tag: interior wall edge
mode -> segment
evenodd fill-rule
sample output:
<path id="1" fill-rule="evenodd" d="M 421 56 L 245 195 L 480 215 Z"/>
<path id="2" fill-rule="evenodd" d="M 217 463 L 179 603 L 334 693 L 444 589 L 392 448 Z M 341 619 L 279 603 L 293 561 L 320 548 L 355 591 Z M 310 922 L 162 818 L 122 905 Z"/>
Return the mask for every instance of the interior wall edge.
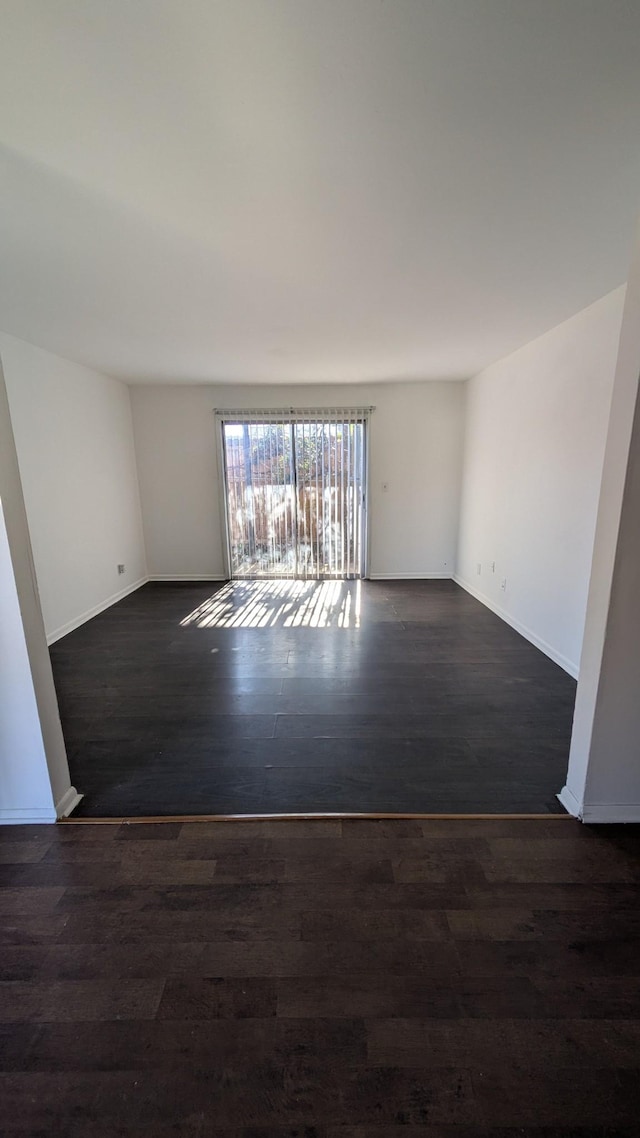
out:
<path id="1" fill-rule="evenodd" d="M 529 628 L 524 625 L 457 573 L 453 575 L 453 580 L 466 591 L 551 659 L 575 679 L 579 679 L 579 664 L 568 659 Z"/>
<path id="2" fill-rule="evenodd" d="M 132 467 L 134 486 L 135 505 L 137 517 L 143 576 L 148 579 L 148 571 L 149 565 L 147 553 L 141 494 L 134 420 L 131 393 L 131 387 L 125 383 L 127 395 L 129 428 L 131 448 L 133 462 Z"/>
<path id="3" fill-rule="evenodd" d="M 9 820 L 17 810 L 30 818 L 35 810 L 44 822 L 55 811 L 54 802 L 69 789 L 71 782 L 38 587 L 28 521 L 4 373 L 4 346 L 2 342 L 0 356 L 0 577 L 0 619 L 2 627 L 2 679 L 0 683 L 0 715 L 3 729 L 0 733 L 1 805 Z"/>
<path id="4" fill-rule="evenodd" d="M 145 575 L 121 590 L 115 593 L 52 632 L 47 638 L 47 646 L 51 645 L 129 595 L 145 584 L 150 579 Z"/>

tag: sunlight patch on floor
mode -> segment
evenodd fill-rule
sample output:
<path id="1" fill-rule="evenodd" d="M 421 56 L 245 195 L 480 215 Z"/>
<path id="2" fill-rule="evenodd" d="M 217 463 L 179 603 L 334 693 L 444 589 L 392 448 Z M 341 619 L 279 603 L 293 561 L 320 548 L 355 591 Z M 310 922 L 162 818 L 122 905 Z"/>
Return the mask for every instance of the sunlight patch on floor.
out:
<path id="1" fill-rule="evenodd" d="M 340 580 L 327 581 L 271 580 L 231 581 L 194 610 L 179 623 L 184 627 L 193 626 L 200 628 L 263 628 L 279 626 L 286 628 L 302 627 L 321 628 L 334 627 L 347 629 L 360 627 L 361 594 L 361 582 Z"/>

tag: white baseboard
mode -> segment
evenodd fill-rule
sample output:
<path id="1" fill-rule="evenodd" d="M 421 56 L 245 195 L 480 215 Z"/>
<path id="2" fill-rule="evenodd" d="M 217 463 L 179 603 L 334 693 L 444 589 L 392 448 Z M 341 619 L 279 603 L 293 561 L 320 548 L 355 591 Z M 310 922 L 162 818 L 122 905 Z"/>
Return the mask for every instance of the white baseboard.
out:
<path id="1" fill-rule="evenodd" d="M 520 622 L 479 590 L 457 574 L 452 577 L 458 585 L 483 604 L 538 648 L 574 678 L 579 679 L 579 665 L 568 659 L 547 642 L 540 637 L 525 625 Z"/>
<path id="2" fill-rule="evenodd" d="M 561 804 L 564 806 L 568 813 L 574 817 L 579 818 L 582 816 L 582 809 L 578 800 L 566 784 L 557 796 Z"/>
<path id="3" fill-rule="evenodd" d="M 633 804 L 625 803 L 594 803 L 581 805 L 569 787 L 565 785 L 557 797 L 568 813 L 587 824 L 593 824 L 640 823 L 640 803 Z"/>
<path id="4" fill-rule="evenodd" d="M 30 808 L 17 810 L 5 809 L 0 809 L 0 825 L 48 824 L 56 822 L 57 817 L 54 809 L 52 805 L 50 808 Z"/>
<path id="5" fill-rule="evenodd" d="M 47 636 L 47 645 L 52 644 L 111 606 L 135 591 L 147 582 L 149 578 L 145 575 L 132 584 L 113 594 L 104 600 L 57 629 Z"/>
<path id="6" fill-rule="evenodd" d="M 625 803 L 597 803 L 595 804 L 585 804 L 582 813 L 582 822 L 587 823 L 601 823 L 605 824 L 626 823 L 640 823 L 640 803 L 633 804 Z"/>
<path id="7" fill-rule="evenodd" d="M 374 580 L 451 580 L 453 575 L 449 573 L 423 572 L 398 572 L 389 574 L 381 573 L 369 573 L 369 579 Z"/>
<path id="8" fill-rule="evenodd" d="M 61 818 L 68 817 L 77 806 L 84 795 L 78 793 L 75 787 L 71 785 L 56 805 L 56 814 L 57 818 Z"/>
<path id="9" fill-rule="evenodd" d="M 225 575 L 211 574 L 196 575 L 184 574 L 150 574 L 147 579 L 150 582 L 211 582 L 227 581 L 228 579 Z"/>

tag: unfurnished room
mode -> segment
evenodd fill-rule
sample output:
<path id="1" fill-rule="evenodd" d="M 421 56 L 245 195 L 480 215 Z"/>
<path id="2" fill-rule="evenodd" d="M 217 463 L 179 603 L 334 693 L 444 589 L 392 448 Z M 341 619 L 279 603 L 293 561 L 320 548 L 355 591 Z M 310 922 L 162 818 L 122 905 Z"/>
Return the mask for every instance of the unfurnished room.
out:
<path id="1" fill-rule="evenodd" d="M 520 1135 L 630 1135 L 640 1115 L 637 898 L 640 807 L 639 411 L 640 341 L 640 6 L 623 0 L 0 0 L 0 900 L 7 960 L 0 971 L 0 1096 L 9 1138 L 36 1134 L 348 1138 Z"/>

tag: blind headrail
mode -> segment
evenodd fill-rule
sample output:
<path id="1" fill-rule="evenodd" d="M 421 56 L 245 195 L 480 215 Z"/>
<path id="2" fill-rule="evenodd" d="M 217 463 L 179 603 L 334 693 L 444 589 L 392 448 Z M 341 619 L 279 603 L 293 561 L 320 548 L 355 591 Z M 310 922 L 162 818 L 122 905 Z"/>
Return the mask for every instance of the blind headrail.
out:
<path id="1" fill-rule="evenodd" d="M 325 407 L 297 408 L 293 407 L 279 408 L 214 408 L 215 417 L 228 420 L 242 421 L 259 419 L 264 420 L 272 420 L 281 422 L 305 419 L 330 420 L 343 421 L 356 419 L 361 420 L 365 418 L 375 410 L 375 405 L 364 407 L 339 407 L 329 408 Z"/>

